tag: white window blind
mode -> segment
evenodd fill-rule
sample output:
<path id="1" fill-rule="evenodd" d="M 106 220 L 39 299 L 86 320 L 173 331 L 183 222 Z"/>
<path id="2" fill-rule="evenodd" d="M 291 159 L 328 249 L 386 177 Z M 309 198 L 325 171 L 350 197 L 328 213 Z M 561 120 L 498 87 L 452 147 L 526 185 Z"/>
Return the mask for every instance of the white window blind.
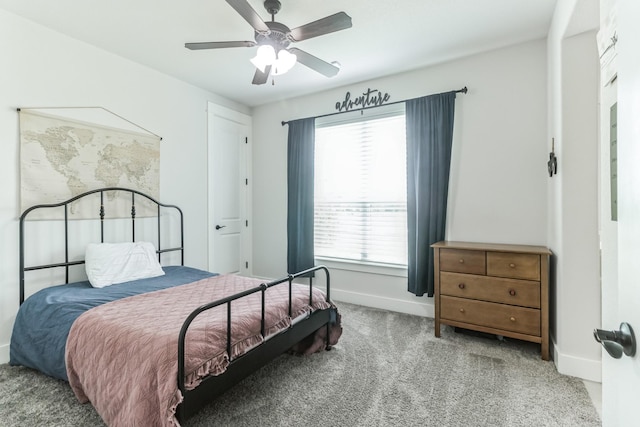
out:
<path id="1" fill-rule="evenodd" d="M 406 148 L 404 111 L 381 117 L 364 118 L 340 124 L 316 125 L 315 146 L 315 229 L 315 257 L 368 263 L 407 265 L 406 184 Z"/>

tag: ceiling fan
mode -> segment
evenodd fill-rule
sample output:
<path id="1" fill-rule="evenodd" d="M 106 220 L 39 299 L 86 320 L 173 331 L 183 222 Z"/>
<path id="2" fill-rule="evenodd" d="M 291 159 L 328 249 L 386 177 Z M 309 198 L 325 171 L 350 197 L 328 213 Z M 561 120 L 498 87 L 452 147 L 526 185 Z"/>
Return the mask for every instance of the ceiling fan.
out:
<path id="1" fill-rule="evenodd" d="M 271 21 L 263 21 L 257 13 L 246 0 L 226 0 L 253 28 L 255 41 L 230 41 L 186 43 L 185 47 L 192 50 L 259 46 L 256 57 L 251 60 L 257 69 L 252 82 L 256 85 L 265 84 L 270 74 L 275 75 L 283 74 L 298 62 L 328 77 L 333 77 L 338 73 L 339 67 L 331 63 L 326 62 L 300 49 L 288 46 L 293 43 L 352 27 L 351 17 L 343 11 L 292 29 L 281 23 L 275 21 L 274 16 L 279 12 L 281 5 L 280 0 L 264 0 L 264 7 L 271 16 Z"/>

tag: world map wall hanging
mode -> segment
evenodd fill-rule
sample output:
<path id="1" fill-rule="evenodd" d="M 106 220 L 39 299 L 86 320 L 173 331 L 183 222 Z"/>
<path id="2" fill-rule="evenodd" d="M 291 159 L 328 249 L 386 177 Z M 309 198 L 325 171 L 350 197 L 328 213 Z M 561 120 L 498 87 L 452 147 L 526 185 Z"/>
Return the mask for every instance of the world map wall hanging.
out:
<path id="1" fill-rule="evenodd" d="M 35 204 L 50 204 L 64 201 L 84 192 L 105 187 L 123 187 L 137 190 L 159 199 L 160 137 L 154 135 L 61 117 L 26 109 L 20 109 L 20 168 L 21 184 L 20 195 L 22 211 Z M 83 212 L 82 206 L 71 208 L 70 216 L 74 218 L 96 218 L 96 212 Z M 141 205 L 139 215 L 153 215 Z M 114 209 L 117 217 L 125 216 L 129 213 Z M 108 198 L 115 199 L 115 193 Z"/>

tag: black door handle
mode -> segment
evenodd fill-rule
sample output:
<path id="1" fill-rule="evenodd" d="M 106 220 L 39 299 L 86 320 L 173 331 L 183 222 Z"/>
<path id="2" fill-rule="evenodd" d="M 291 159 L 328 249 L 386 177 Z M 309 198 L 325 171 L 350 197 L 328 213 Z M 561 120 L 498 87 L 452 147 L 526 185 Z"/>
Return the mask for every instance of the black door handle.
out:
<path id="1" fill-rule="evenodd" d="M 216 230 L 219 230 L 226 227 L 227 226 L 223 226 L 217 225 L 215 227 Z"/>
<path id="2" fill-rule="evenodd" d="M 633 330 L 628 323 L 622 322 L 619 330 L 609 331 L 598 329 L 594 329 L 594 337 L 597 342 L 602 344 L 611 357 L 618 359 L 622 357 L 623 353 L 632 358 L 636 352 L 636 342 Z"/>

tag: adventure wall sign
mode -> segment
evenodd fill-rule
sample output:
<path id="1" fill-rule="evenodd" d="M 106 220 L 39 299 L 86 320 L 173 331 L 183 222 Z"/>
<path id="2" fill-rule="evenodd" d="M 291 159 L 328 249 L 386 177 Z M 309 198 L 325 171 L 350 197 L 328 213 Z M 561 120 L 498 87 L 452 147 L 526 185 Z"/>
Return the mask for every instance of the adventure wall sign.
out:
<path id="1" fill-rule="evenodd" d="M 390 99 L 390 95 L 387 93 L 384 94 L 376 89 L 366 89 L 368 90 L 361 95 L 351 99 L 351 92 L 347 92 L 343 101 L 336 102 L 335 107 L 339 112 L 345 112 L 354 109 L 358 109 L 376 106 L 379 106 L 386 102 Z"/>

